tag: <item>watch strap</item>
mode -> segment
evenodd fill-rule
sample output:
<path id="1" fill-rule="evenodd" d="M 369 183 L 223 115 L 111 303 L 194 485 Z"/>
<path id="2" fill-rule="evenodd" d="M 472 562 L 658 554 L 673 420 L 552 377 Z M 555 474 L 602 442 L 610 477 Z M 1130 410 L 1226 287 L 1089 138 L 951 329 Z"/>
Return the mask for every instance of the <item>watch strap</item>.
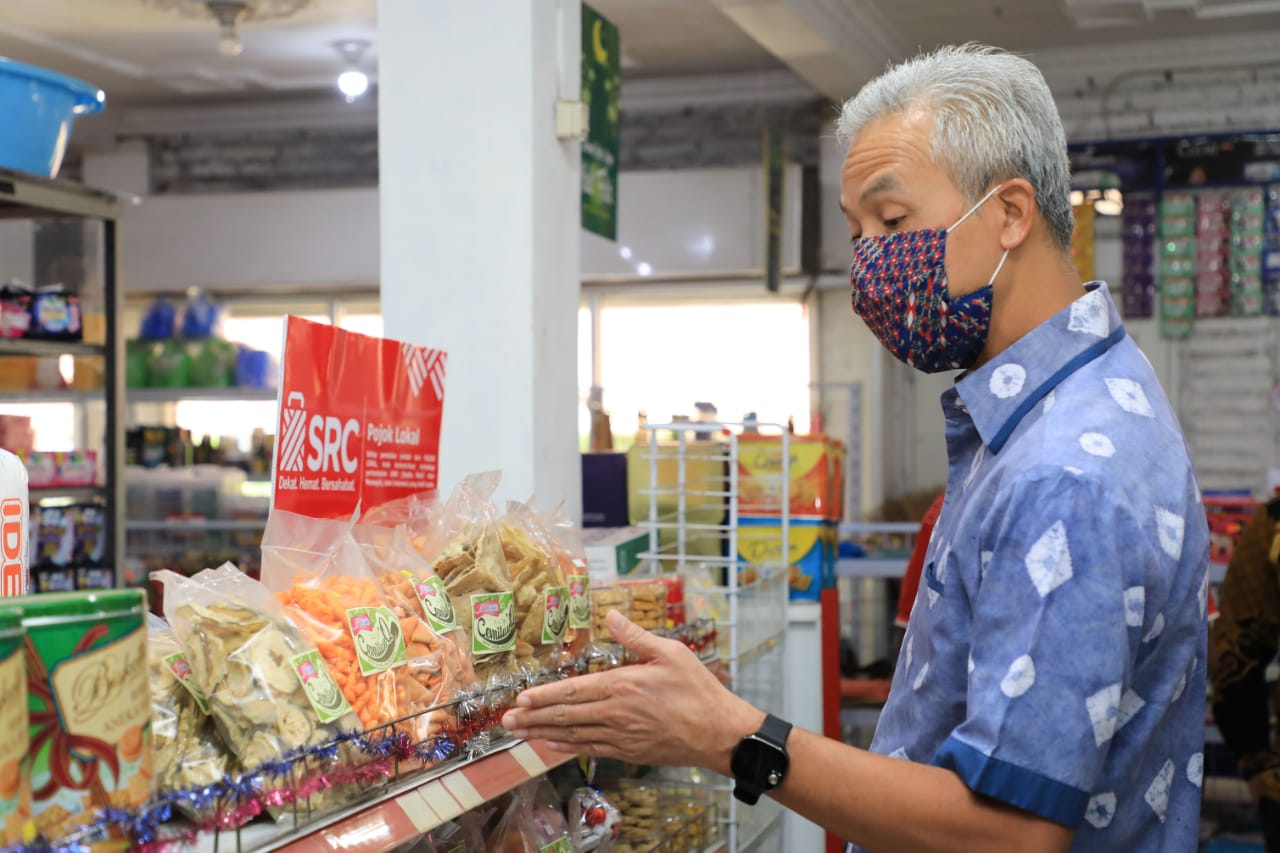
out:
<path id="1" fill-rule="evenodd" d="M 756 735 L 781 751 L 785 752 L 787 739 L 793 728 L 793 724 L 772 715 L 766 715 L 765 720 Z"/>

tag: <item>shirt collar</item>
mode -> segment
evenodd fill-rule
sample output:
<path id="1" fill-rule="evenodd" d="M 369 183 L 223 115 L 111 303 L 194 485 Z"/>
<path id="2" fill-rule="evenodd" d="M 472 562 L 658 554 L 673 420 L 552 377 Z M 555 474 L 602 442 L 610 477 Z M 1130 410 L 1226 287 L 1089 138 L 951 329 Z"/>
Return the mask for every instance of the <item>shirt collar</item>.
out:
<path id="1" fill-rule="evenodd" d="M 1032 330 L 980 368 L 964 374 L 958 381 L 954 389 L 984 442 L 993 453 L 998 453 L 1009 436 L 1033 406 L 1076 370 L 1107 350 L 1126 335 L 1121 319 L 1104 282 L 1091 282 L 1086 287 L 1086 293 L 1054 316 Z"/>

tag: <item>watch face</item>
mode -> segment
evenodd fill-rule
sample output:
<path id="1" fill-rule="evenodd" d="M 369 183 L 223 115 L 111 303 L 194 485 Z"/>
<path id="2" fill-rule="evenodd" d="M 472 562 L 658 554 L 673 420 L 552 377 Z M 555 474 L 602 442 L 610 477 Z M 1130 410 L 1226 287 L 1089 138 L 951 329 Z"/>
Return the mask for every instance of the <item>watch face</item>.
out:
<path id="1" fill-rule="evenodd" d="M 781 784 L 790 762 L 786 753 L 756 737 L 752 736 L 741 740 L 732 757 L 731 769 L 735 778 L 763 790 L 771 790 Z"/>

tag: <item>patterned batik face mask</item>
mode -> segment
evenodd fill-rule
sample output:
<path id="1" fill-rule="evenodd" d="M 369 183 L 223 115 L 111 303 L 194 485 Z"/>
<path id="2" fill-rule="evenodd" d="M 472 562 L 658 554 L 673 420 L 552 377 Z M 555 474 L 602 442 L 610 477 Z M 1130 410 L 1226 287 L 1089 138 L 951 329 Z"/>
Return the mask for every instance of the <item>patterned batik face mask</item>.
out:
<path id="1" fill-rule="evenodd" d="M 882 344 L 899 360 L 926 373 L 969 368 L 981 353 L 987 337 L 991 317 L 992 287 L 1008 256 L 1007 249 L 986 286 L 954 299 L 949 292 L 945 268 L 945 238 L 1002 188 L 1002 183 L 990 191 L 949 229 L 923 229 L 858 239 L 854 244 L 854 257 L 851 270 L 852 306 Z"/>

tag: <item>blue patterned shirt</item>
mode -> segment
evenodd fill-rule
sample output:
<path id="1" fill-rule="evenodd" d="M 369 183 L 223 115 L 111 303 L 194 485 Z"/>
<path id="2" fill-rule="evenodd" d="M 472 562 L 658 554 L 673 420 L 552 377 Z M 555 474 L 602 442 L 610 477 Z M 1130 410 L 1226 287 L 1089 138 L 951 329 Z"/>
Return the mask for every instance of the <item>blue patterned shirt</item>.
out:
<path id="1" fill-rule="evenodd" d="M 1126 334 L 1104 284 L 1095 284 L 1080 298 L 943 394 L 949 466 L 945 504 L 931 540 L 922 582 L 872 751 L 951 769 L 974 791 L 1076 829 L 1072 851 L 1193 851 L 1197 845 L 1202 776 L 1206 673 L 1208 531 L 1197 485 L 1179 425 L 1146 357 Z"/>

